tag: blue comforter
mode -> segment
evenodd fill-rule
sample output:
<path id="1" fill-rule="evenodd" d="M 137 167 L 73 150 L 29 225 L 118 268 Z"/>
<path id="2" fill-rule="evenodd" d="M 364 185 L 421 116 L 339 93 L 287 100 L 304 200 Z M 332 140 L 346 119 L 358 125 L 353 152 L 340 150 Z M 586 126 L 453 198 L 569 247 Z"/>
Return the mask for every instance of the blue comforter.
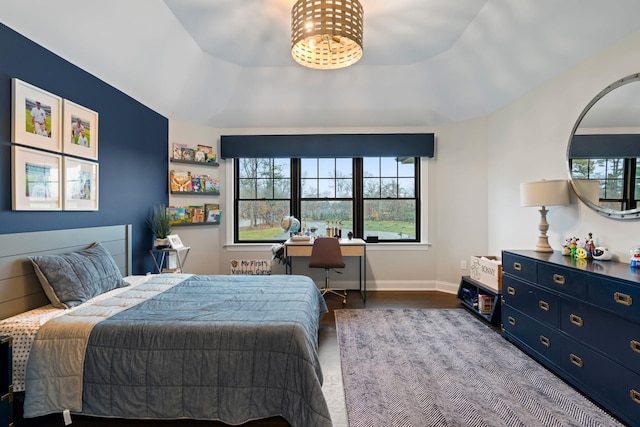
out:
<path id="1" fill-rule="evenodd" d="M 193 276 L 157 295 L 96 324 L 90 334 L 85 354 L 81 414 L 128 418 L 178 419 L 182 418 L 216 420 L 231 424 L 239 424 L 250 420 L 282 415 L 292 426 L 331 426 L 330 415 L 321 389 L 322 375 L 317 352 L 319 317 L 327 311 L 325 302 L 314 283 L 306 276 Z"/>

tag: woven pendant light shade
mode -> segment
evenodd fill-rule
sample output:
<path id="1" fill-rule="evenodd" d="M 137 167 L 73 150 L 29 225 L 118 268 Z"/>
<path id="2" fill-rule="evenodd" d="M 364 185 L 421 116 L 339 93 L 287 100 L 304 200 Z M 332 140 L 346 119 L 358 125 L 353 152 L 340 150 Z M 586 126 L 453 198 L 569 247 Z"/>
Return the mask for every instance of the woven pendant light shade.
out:
<path id="1" fill-rule="evenodd" d="M 355 63 L 363 56 L 363 9 L 358 0 L 298 0 L 292 8 L 292 38 L 291 53 L 296 62 L 306 67 L 317 69 L 334 69 L 346 67 Z"/>

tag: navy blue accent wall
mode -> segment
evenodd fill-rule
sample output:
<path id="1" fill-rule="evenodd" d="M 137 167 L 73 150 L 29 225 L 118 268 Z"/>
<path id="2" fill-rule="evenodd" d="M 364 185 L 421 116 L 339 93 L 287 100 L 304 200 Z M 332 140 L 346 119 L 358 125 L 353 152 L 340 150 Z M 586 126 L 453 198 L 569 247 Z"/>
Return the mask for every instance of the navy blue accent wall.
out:
<path id="1" fill-rule="evenodd" d="M 168 153 L 168 119 L 106 83 L 0 23 L 0 234 L 123 224 L 133 224 L 133 273 L 142 274 L 152 270 L 153 263 L 148 252 L 153 236 L 144 222 L 154 203 L 168 204 L 168 182 L 167 175 Z M 12 211 L 11 166 L 11 81 L 14 77 L 61 97 L 75 102 L 99 113 L 99 211 L 83 212 L 62 211 L 58 212 Z"/>

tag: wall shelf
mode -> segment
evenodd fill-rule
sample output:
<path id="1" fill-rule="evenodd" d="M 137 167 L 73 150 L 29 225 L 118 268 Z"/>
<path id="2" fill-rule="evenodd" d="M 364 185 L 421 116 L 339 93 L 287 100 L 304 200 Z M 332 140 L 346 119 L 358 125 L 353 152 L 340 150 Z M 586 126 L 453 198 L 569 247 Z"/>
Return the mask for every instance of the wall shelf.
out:
<path id="1" fill-rule="evenodd" d="M 212 167 L 219 167 L 219 163 L 215 162 L 214 163 L 204 162 L 189 160 L 185 160 L 170 158 L 170 162 L 174 163 L 189 164 L 201 166 Z"/>

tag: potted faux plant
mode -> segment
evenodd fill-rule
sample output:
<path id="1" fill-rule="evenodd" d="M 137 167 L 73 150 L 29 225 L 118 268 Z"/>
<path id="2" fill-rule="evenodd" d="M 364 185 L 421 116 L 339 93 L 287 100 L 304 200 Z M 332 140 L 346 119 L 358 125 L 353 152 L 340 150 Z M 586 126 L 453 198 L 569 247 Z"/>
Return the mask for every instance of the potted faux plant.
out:
<path id="1" fill-rule="evenodd" d="M 147 223 L 152 232 L 155 239 L 154 242 L 154 247 L 159 248 L 165 248 L 169 246 L 167 237 L 171 234 L 171 223 L 169 213 L 165 206 L 163 204 L 154 206 L 151 214 L 147 219 Z"/>

